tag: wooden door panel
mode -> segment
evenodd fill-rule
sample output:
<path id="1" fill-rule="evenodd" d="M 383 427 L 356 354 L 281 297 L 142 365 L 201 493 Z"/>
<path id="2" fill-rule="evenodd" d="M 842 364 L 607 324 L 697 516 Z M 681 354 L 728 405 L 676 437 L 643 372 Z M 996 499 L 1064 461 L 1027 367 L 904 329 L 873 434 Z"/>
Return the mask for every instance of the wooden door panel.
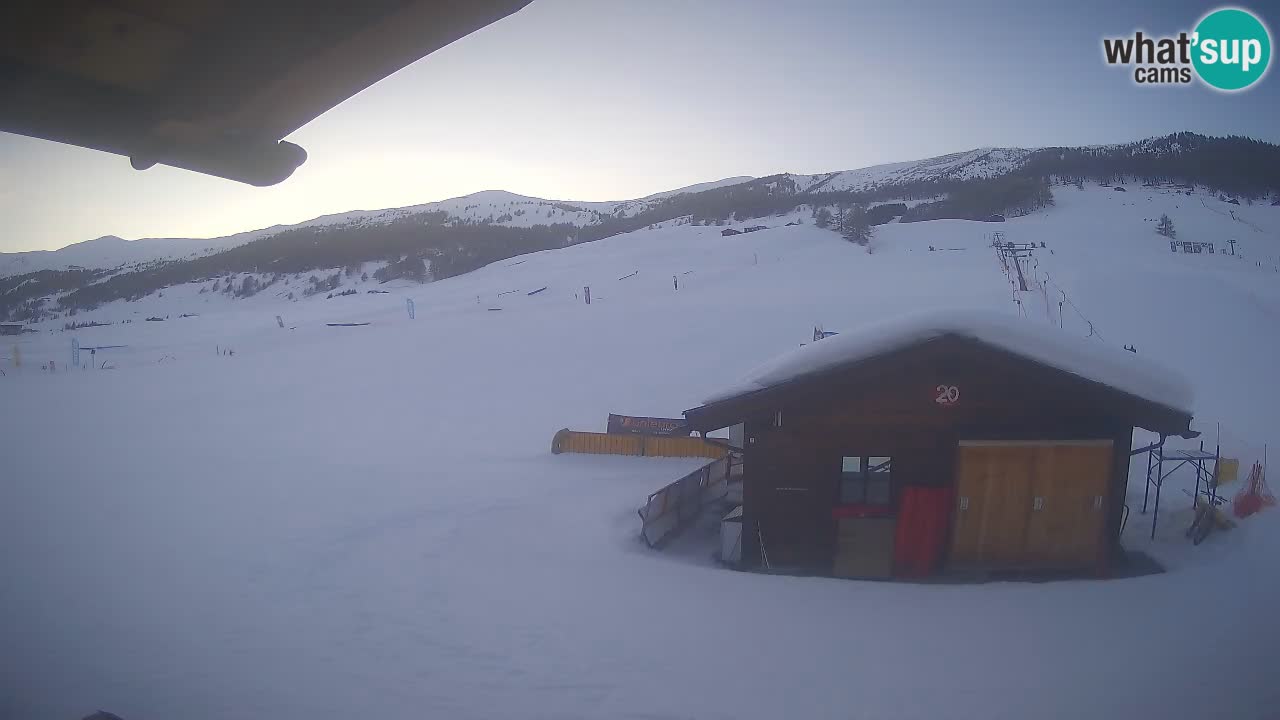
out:
<path id="1" fill-rule="evenodd" d="M 1026 559 L 1029 564 L 1048 567 L 1085 567 L 1097 563 L 1104 546 L 1104 529 L 1107 512 L 1107 492 L 1111 470 L 1112 448 L 1109 443 L 1059 444 L 1038 448 L 1032 485 L 1035 498 L 1041 498 L 1041 509 L 1031 511 L 1027 529 Z"/>
<path id="2" fill-rule="evenodd" d="M 951 561 L 959 565 L 1015 565 L 1021 560 L 1024 550 L 1031 494 L 1029 479 L 1036 458 L 1033 446 L 964 446 L 960 450 L 957 490 L 957 506 Z M 960 509 L 967 502 L 967 508 Z"/>
<path id="3" fill-rule="evenodd" d="M 1074 568 L 1091 566 L 1100 561 L 1105 550 L 1105 528 L 1113 449 L 1107 440 L 1054 443 L 973 444 L 960 446 L 957 467 L 957 495 L 951 561 L 956 566 Z"/>
<path id="4" fill-rule="evenodd" d="M 1074 541 L 1075 525 L 1083 510 L 1076 507 L 1076 494 L 1064 486 L 1063 479 L 1074 474 L 1061 467 L 1064 462 L 1075 462 L 1075 457 L 1066 446 L 1041 447 L 1037 453 L 1035 471 L 1031 483 L 1033 493 L 1032 506 L 1029 514 L 1026 552 L 1026 562 L 1039 566 L 1058 566 L 1069 562 L 1074 552 L 1070 546 Z"/>
<path id="5" fill-rule="evenodd" d="M 988 479 L 986 471 L 988 448 L 961 448 L 957 462 L 957 479 L 956 502 L 953 523 L 953 536 L 949 562 L 958 565 L 977 564 L 981 556 L 982 540 L 982 514 L 985 508 L 979 501 L 985 496 Z"/>
<path id="6" fill-rule="evenodd" d="M 1062 466 L 1071 473 L 1059 478 L 1058 487 L 1068 489 L 1065 494 L 1070 498 L 1069 508 L 1077 511 L 1075 531 L 1071 535 L 1072 541 L 1068 543 L 1077 564 L 1083 566 L 1095 564 L 1101 560 L 1106 551 L 1105 527 L 1109 511 L 1109 493 L 1113 462 L 1113 448 L 1110 442 L 1105 444 L 1079 448 L 1075 462 Z"/>
<path id="7" fill-rule="evenodd" d="M 983 514 L 983 543 L 982 562 L 992 566 L 1018 565 L 1023 559 L 1029 515 L 1028 511 L 1032 500 L 1029 478 L 1036 458 L 1034 449 L 1027 447 L 999 447 L 990 465 L 990 476 L 983 502 L 987 509 Z"/>

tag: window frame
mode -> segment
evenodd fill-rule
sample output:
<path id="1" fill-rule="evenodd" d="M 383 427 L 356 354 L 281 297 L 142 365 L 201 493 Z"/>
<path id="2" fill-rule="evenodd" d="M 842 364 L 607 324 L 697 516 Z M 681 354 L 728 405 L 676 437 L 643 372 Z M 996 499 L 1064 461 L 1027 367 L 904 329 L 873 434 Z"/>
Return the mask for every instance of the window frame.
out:
<path id="1" fill-rule="evenodd" d="M 896 495 L 893 479 L 893 457 L 890 453 L 877 455 L 842 453 L 839 463 L 839 472 L 837 492 L 837 505 L 856 505 L 894 510 Z M 885 485 L 885 500 L 882 502 L 872 499 L 872 487 L 881 483 Z M 861 487 L 861 491 L 858 497 L 849 497 L 846 493 L 847 484 L 852 482 Z M 860 469 L 855 471 L 845 471 L 846 461 L 856 459 Z M 878 464 L 872 464 L 872 460 L 881 460 Z M 881 474 L 885 477 L 875 477 Z"/>

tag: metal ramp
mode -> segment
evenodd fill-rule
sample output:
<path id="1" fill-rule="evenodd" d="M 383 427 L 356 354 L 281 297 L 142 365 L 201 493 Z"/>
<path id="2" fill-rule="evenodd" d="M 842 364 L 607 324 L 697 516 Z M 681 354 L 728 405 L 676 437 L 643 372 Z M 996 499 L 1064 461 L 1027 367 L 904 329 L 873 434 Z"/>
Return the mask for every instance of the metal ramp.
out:
<path id="1" fill-rule="evenodd" d="M 657 548 L 696 520 L 707 505 L 731 498 L 731 479 L 740 475 L 741 454 L 736 451 L 711 462 L 672 482 L 648 496 L 645 503 L 637 512 L 642 522 L 641 537 L 648 547 Z"/>

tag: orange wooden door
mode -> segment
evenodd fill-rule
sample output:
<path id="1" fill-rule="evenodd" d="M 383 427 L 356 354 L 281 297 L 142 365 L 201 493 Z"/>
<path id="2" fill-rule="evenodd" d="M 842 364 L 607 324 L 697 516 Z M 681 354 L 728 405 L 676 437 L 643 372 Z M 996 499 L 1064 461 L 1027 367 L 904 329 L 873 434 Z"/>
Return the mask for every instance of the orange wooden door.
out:
<path id="1" fill-rule="evenodd" d="M 1057 443 L 1037 448 L 1032 484 L 1033 494 L 1027 527 L 1025 555 L 1027 564 L 1047 568 L 1077 568 L 1095 566 L 1105 561 L 1105 523 L 1108 507 L 1108 491 L 1113 451 L 1111 441 L 1083 441 L 1076 443 Z"/>
<path id="2" fill-rule="evenodd" d="M 1020 564 L 1024 558 L 1029 510 L 1032 500 L 1031 478 L 1037 458 L 1035 446 L 974 444 L 961 446 L 959 450 L 956 511 L 950 561 L 954 566 L 1007 566 Z"/>

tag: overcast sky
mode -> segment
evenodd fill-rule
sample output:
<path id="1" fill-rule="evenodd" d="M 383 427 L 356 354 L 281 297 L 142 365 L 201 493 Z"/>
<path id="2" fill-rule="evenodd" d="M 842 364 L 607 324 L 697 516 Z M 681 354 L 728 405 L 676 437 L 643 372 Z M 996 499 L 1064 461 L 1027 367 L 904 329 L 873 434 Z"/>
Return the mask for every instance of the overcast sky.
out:
<path id="1" fill-rule="evenodd" d="M 1079 2 L 791 2 L 732 0 L 535 0 L 529 7 L 421 60 L 328 112 L 288 138 L 307 149 L 310 159 L 285 183 L 265 190 L 162 166 L 137 173 L 123 157 L 0 133 L 0 251 L 51 249 L 112 233 L 127 238 L 216 236 L 343 211 L 403 206 L 497 188 L 552 199 L 619 200 L 722 177 L 846 169 L 933 156 L 983 146 L 1036 146 L 1122 142 L 1186 129 L 1209 134 L 1241 134 L 1280 143 L 1280 81 L 1274 71 L 1252 90 L 1227 96 L 1202 87 L 1136 87 L 1129 71 L 1102 63 L 1101 37 L 1187 30 L 1217 3 L 1090 0 Z M 1275 23 L 1280 7 L 1253 4 L 1266 22 Z"/>

